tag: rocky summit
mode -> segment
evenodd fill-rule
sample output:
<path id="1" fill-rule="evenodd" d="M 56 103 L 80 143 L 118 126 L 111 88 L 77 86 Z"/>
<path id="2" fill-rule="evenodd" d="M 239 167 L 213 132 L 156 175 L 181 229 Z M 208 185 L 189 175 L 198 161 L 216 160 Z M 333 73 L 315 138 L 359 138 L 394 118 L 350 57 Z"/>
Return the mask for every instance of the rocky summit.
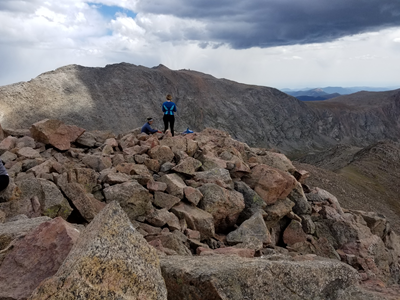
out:
<path id="1" fill-rule="evenodd" d="M 28 82 L 23 82 L 0 87 L 0 122 L 4 128 L 25 128 L 43 119 L 56 119 L 90 130 L 109 130 L 116 134 L 125 133 L 144 124 L 146 117 L 153 117 L 157 128 L 163 128 L 161 106 L 165 99 L 166 94 L 171 94 L 178 108 L 176 116 L 176 129 L 181 132 L 188 127 L 198 132 L 208 127 L 216 128 L 227 132 L 234 138 L 250 145 L 278 149 L 288 154 L 302 154 L 310 150 L 321 149 L 341 143 L 363 146 L 385 139 L 400 141 L 400 94 L 399 90 L 379 93 L 363 92 L 324 101 L 316 101 L 304 103 L 274 88 L 242 84 L 190 70 L 171 70 L 162 65 L 152 68 L 123 63 L 98 68 L 92 68 L 75 65 L 70 65 L 42 74 Z"/>
<path id="2" fill-rule="evenodd" d="M 309 184 L 313 174 L 295 167 L 285 155 L 263 148 L 255 148 L 234 139 L 226 132 L 210 128 L 195 133 L 170 135 L 159 133 L 147 135 L 136 129 L 116 136 L 110 131 L 86 130 L 80 125 L 66 124 L 59 120 L 45 119 L 32 124 L 29 129 L 1 131 L 0 155 L 12 180 L 6 190 L 0 192 L 0 299 L 259 299 L 398 299 L 400 279 L 400 239 L 385 217 L 374 212 L 346 208 L 334 195 L 323 189 Z"/>

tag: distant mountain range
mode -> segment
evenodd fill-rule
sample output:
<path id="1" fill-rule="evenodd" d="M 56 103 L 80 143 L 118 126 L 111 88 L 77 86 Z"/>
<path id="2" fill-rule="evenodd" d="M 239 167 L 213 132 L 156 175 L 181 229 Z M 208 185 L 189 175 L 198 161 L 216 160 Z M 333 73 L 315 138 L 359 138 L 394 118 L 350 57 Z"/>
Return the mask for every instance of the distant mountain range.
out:
<path id="1" fill-rule="evenodd" d="M 324 88 L 308 88 L 299 90 L 285 89 L 280 90 L 284 92 L 289 95 L 293 96 L 302 101 L 318 101 L 325 100 L 337 97 L 341 95 L 346 95 L 354 93 L 361 91 L 370 91 L 375 92 L 393 90 L 396 88 L 385 88 L 363 87 L 350 87 L 346 88 L 340 87 L 326 87 Z"/>

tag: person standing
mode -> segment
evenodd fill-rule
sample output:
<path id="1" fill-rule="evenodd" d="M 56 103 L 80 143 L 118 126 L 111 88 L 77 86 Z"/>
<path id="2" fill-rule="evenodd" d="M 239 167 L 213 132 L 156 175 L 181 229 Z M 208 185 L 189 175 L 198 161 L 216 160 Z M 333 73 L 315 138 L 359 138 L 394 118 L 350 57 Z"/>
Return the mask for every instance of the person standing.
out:
<path id="1" fill-rule="evenodd" d="M 173 137 L 174 135 L 174 120 L 175 122 L 174 112 L 176 112 L 176 105 L 175 103 L 171 101 L 172 97 L 169 93 L 166 97 L 167 101 L 164 102 L 162 106 L 162 110 L 164 113 L 163 119 L 164 123 L 164 134 L 168 129 L 168 125 L 170 125 L 171 133 Z"/>

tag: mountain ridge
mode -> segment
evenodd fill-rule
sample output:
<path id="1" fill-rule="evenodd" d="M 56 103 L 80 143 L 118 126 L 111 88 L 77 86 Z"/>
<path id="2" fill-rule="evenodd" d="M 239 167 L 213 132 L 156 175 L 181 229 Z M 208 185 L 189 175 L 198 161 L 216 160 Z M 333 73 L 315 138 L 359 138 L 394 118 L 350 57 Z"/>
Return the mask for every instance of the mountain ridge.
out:
<path id="1" fill-rule="evenodd" d="M 173 101 L 177 104 L 176 127 L 178 131 L 184 130 L 188 127 L 198 132 L 209 126 L 226 131 L 235 138 L 251 145 L 278 149 L 286 153 L 305 153 L 311 150 L 330 147 L 340 142 L 362 146 L 384 139 L 400 140 L 400 123 L 393 126 L 395 113 L 400 113 L 398 98 L 389 99 L 382 110 L 385 112 L 377 114 L 371 107 L 365 111 L 364 104 L 351 112 L 356 120 L 372 119 L 372 123 L 348 124 L 349 121 L 339 115 L 347 107 L 343 101 L 335 102 L 322 101 L 330 104 L 321 105 L 318 101 L 312 101 L 313 104 L 305 103 L 274 88 L 239 83 L 225 79 L 217 79 L 211 75 L 191 70 L 171 70 L 163 65 L 152 68 L 125 63 L 121 63 L 94 68 L 72 65 L 65 66 L 42 74 L 31 81 L 0 87 L 0 122 L 3 127 L 24 128 L 44 118 L 55 118 L 71 124 L 76 124 L 88 129 L 110 130 L 116 133 L 122 133 L 141 126 L 149 115 L 155 118 L 155 127 L 162 128 L 162 113 L 160 108 L 166 94 L 173 94 Z M 379 100 L 380 94 L 373 94 Z"/>

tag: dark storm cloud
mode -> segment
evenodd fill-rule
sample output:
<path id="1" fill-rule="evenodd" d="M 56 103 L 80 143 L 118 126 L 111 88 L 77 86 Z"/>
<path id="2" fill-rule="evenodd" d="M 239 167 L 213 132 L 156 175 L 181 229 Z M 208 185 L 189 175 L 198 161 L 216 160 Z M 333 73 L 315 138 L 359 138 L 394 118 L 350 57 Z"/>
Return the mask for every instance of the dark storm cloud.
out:
<path id="1" fill-rule="evenodd" d="M 181 18 L 200 20 L 206 24 L 206 32 L 201 34 L 195 33 L 187 37 L 197 41 L 199 36 L 205 37 L 206 40 L 198 41 L 204 43 L 225 43 L 234 48 L 240 49 L 254 47 L 268 47 L 285 45 L 329 42 L 341 37 L 378 30 L 391 27 L 400 26 L 400 0 L 394 0 L 245 0 L 241 1 L 223 0 L 173 0 L 169 1 L 161 0 L 141 0 L 138 5 L 138 9 L 142 12 L 171 15 Z"/>

